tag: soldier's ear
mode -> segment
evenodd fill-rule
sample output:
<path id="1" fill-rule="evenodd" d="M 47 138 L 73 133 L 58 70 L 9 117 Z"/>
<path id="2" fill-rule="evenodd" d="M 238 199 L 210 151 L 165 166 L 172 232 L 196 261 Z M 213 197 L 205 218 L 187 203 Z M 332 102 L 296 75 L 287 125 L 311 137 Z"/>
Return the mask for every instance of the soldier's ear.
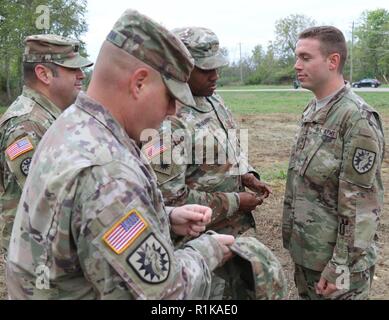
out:
<path id="1" fill-rule="evenodd" d="M 129 85 L 130 94 L 137 100 L 140 98 L 145 90 L 145 88 L 150 76 L 150 71 L 146 68 L 140 68 L 136 70 L 135 70 L 131 76 L 130 78 Z"/>
<path id="2" fill-rule="evenodd" d="M 329 70 L 334 71 L 338 70 L 340 63 L 340 54 L 338 53 L 333 53 L 328 56 L 329 66 Z"/>
<path id="3" fill-rule="evenodd" d="M 48 68 L 42 65 L 38 64 L 39 65 L 36 65 L 34 70 L 37 79 L 47 85 L 49 85 L 52 77 L 51 70 Z"/>

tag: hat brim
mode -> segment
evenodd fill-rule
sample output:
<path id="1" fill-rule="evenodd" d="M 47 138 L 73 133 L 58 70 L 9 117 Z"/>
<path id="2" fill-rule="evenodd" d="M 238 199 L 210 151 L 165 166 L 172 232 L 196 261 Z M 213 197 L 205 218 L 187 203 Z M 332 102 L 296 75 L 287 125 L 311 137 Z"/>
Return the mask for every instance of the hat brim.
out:
<path id="1" fill-rule="evenodd" d="M 83 57 L 79 55 L 78 55 L 73 58 L 60 61 L 52 61 L 52 63 L 53 63 L 60 66 L 68 68 L 74 68 L 74 69 L 78 68 L 82 68 L 89 67 L 93 65 L 93 62 L 92 62 L 86 58 Z"/>
<path id="2" fill-rule="evenodd" d="M 162 74 L 162 78 L 169 91 L 177 100 L 185 105 L 191 106 L 195 106 L 196 105 L 194 100 L 189 86 L 186 82 L 182 82 L 174 79 L 173 78 L 169 78 Z"/>
<path id="3" fill-rule="evenodd" d="M 219 68 L 228 65 L 228 61 L 223 55 L 220 51 L 216 55 L 208 57 L 200 58 L 195 58 L 195 66 L 201 69 L 206 70 L 210 70 Z"/>

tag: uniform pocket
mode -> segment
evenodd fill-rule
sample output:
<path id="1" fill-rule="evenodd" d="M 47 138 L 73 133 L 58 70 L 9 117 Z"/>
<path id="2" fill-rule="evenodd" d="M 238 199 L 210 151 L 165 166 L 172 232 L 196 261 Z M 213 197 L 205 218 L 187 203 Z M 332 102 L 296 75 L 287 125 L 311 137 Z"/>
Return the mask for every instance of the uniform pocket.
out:
<path id="1" fill-rule="evenodd" d="M 333 144 L 327 145 L 322 141 L 318 141 L 313 147 L 309 153 L 308 153 L 299 173 L 314 184 L 321 185 L 332 175 L 336 172 L 340 165 L 342 159 L 338 159 L 336 155 L 335 147 Z"/>

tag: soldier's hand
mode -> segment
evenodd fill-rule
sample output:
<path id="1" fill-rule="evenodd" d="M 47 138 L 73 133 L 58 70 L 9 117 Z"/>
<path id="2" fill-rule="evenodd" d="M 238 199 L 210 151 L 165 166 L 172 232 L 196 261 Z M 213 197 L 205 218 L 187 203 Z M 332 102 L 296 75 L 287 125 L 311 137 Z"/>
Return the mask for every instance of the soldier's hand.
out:
<path id="1" fill-rule="evenodd" d="M 172 231 L 176 234 L 182 236 L 186 236 L 197 237 L 201 233 L 205 231 L 206 225 L 210 223 L 212 214 L 212 209 L 208 207 L 199 205 L 186 205 L 184 206 L 175 208 L 170 215 L 170 220 Z"/>
<path id="2" fill-rule="evenodd" d="M 235 239 L 233 235 L 218 234 L 215 233 L 211 235 L 217 240 L 222 247 L 224 256 L 222 261 L 219 266 L 222 266 L 223 264 L 234 256 L 234 253 L 230 250 L 230 246 L 234 243 Z"/>
<path id="3" fill-rule="evenodd" d="M 249 188 L 249 189 L 257 194 L 257 197 L 263 200 L 267 198 L 271 193 L 272 195 L 272 190 L 268 185 L 261 181 L 257 179 L 254 175 L 250 173 L 246 173 L 246 174 L 242 176 L 242 182 L 245 187 Z"/>
<path id="4" fill-rule="evenodd" d="M 319 282 L 316 287 L 316 294 L 321 295 L 322 295 L 325 297 L 329 296 L 330 295 L 338 290 L 335 284 L 328 282 L 325 278 L 321 277 Z"/>
<path id="5" fill-rule="evenodd" d="M 262 204 L 263 203 L 263 199 L 262 199 L 255 194 L 250 192 L 241 192 L 239 193 L 238 193 L 240 201 L 239 207 L 239 211 L 246 212 L 250 212 L 254 210 L 257 206 Z"/>

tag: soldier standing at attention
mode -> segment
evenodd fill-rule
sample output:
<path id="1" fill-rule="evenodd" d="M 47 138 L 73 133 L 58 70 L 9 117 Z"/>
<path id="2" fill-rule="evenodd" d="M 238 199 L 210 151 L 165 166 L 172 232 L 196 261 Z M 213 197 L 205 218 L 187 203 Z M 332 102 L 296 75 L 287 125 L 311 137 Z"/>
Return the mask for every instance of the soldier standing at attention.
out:
<path id="1" fill-rule="evenodd" d="M 194 66 L 189 52 L 173 34 L 147 17 L 133 10 L 127 10 L 118 20 L 102 45 L 87 93 L 80 93 L 75 103 L 64 112 L 47 132 L 35 153 L 18 209 L 11 238 L 6 278 L 10 299 L 207 299 L 209 295 L 211 274 L 214 269 L 232 256 L 229 246 L 235 239 L 231 235 L 205 234 L 190 242 L 181 250 L 174 250 L 169 233 L 198 235 L 205 227 L 197 224 L 209 222 L 211 210 L 207 207 L 193 205 L 176 208 L 166 208 L 152 170 L 138 148 L 141 132 L 147 128 L 158 128 L 166 115 L 175 113 L 176 99 L 184 103 L 193 103 L 187 81 Z"/>
<path id="2" fill-rule="evenodd" d="M 82 87 L 82 81 L 85 77 L 81 68 L 90 67 L 93 63 L 79 55 L 79 42 L 56 35 L 45 34 L 28 36 L 25 40 L 25 52 L 23 59 L 24 83 L 23 92 L 7 110 L 0 120 L 0 231 L 1 243 L 4 250 L 8 249 L 14 218 L 25 181 L 28 174 L 32 157 L 43 135 L 63 110 L 72 104 L 75 100 Z"/>
<path id="3" fill-rule="evenodd" d="M 383 187 L 381 175 L 381 166 L 384 154 L 384 141 L 382 124 L 377 112 L 351 90 L 350 85 L 345 82 L 342 74 L 347 55 L 347 49 L 344 36 L 338 29 L 328 26 L 310 28 L 302 32 L 297 43 L 295 69 L 302 87 L 312 91 L 315 97 L 306 108 L 302 117 L 296 143 L 292 150 L 288 172 L 283 215 L 283 245 L 289 251 L 295 264 L 295 281 L 300 297 L 304 299 L 367 299 L 374 274 L 374 268 L 377 258 L 376 233 L 383 204 Z"/>
<path id="4" fill-rule="evenodd" d="M 208 206 L 213 209 L 212 223 L 208 225 L 208 229 L 236 236 L 255 226 L 254 220 L 251 212 L 271 193 L 270 188 L 260 180 L 260 176 L 247 162 L 247 157 L 241 150 L 238 139 L 233 144 L 234 139 L 230 135 L 234 132 L 236 137 L 238 128 L 231 113 L 225 105 L 221 97 L 215 94 L 216 82 L 219 78 L 218 69 L 228 63 L 219 48 L 219 41 L 215 33 L 208 29 L 197 27 L 188 27 L 173 30 L 190 52 L 196 64 L 188 82 L 196 104 L 192 106 L 187 104 L 178 105 L 177 115 L 168 117 L 161 127 L 158 135 L 150 142 L 144 145 L 143 150 L 146 156 L 150 160 L 158 178 L 158 182 L 166 204 L 171 205 L 179 205 L 196 203 Z M 170 153 L 171 162 L 165 164 L 164 157 Z M 256 193 L 245 192 L 245 187 L 250 189 Z M 172 154 L 173 149 L 183 151 Z M 154 145 L 161 145 L 161 149 L 156 149 Z M 182 138 L 175 133 L 183 132 Z"/>

